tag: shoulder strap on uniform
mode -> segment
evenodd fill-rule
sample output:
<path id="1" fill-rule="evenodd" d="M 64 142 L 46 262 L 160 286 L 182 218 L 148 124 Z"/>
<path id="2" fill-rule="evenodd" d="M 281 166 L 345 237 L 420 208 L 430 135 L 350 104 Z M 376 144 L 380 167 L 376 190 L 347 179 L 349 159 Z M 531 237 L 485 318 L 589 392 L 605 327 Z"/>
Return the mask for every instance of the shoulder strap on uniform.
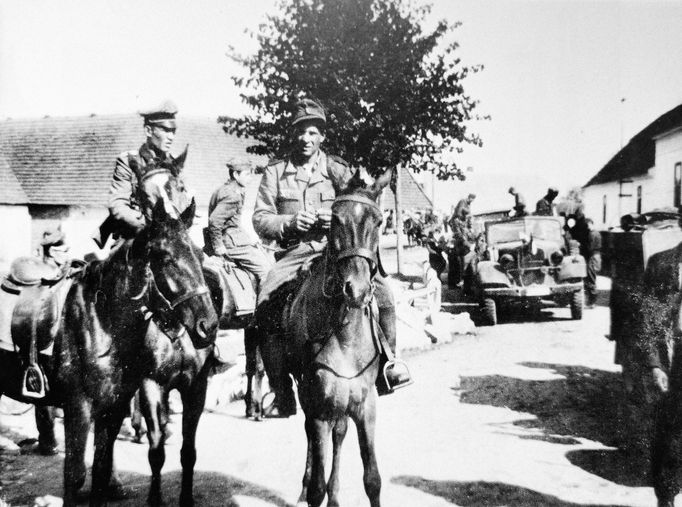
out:
<path id="1" fill-rule="evenodd" d="M 335 155 L 327 155 L 328 159 L 330 159 L 333 161 L 346 167 L 349 167 L 349 164 L 342 158 Z"/>

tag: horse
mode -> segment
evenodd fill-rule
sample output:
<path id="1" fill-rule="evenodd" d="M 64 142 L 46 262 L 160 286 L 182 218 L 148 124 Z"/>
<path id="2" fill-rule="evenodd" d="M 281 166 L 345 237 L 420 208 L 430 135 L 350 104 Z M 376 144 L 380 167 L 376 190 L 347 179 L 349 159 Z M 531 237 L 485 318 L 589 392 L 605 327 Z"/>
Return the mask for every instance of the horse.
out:
<path id="1" fill-rule="evenodd" d="M 305 415 L 305 429 L 307 437 L 307 458 L 299 504 L 318 507 L 328 494 L 328 506 L 338 506 L 340 451 L 351 418 L 357 427 L 364 472 L 364 487 L 372 507 L 380 507 L 381 480 L 375 455 L 374 438 L 377 395 L 375 383 L 380 372 L 380 341 L 376 307 L 373 301 L 373 279 L 379 269 L 378 252 L 382 213 L 375 200 L 389 181 L 392 171 L 388 171 L 368 186 L 358 171 L 332 204 L 332 220 L 328 244 L 323 254 L 312 263 L 309 274 L 300 284 L 284 312 L 284 334 L 268 336 L 263 329 L 260 337 L 264 362 L 268 372 L 268 341 L 287 336 L 286 343 L 287 370 L 293 375 L 297 383 L 300 403 Z M 330 478 L 327 483 L 324 469 L 327 445 L 330 433 L 333 441 L 333 458 Z"/>
<path id="2" fill-rule="evenodd" d="M 168 420 L 168 395 L 172 389 L 179 389 L 183 405 L 183 443 L 181 453 L 181 461 L 183 466 L 182 489 L 180 499 L 180 505 L 193 505 L 192 494 L 192 471 L 196 459 L 195 444 L 196 427 L 205 405 L 208 377 L 214 362 L 213 347 L 198 349 L 187 338 L 182 329 L 168 329 L 163 320 L 153 318 L 150 323 L 146 338 L 147 348 L 155 351 L 151 366 L 144 374 L 139 394 L 140 411 L 146 422 L 149 445 L 149 460 L 152 472 L 151 486 L 148 498 L 149 505 L 156 506 L 162 504 L 161 485 L 161 470 L 165 461 L 165 430 Z M 195 255 L 201 260 L 203 277 L 211 301 L 218 316 L 220 328 L 245 328 L 245 342 L 247 346 L 247 369 L 250 373 L 249 384 L 253 382 L 253 375 L 262 375 L 262 368 L 252 367 L 256 352 L 254 348 L 253 330 L 249 326 L 249 316 L 237 316 L 234 298 L 223 285 L 217 272 L 222 266 L 215 266 L 216 262 L 210 262 L 196 245 L 192 244 Z M 173 171 L 163 168 L 148 168 L 147 172 L 138 174 L 139 187 L 138 194 L 143 209 L 153 208 L 159 202 L 173 212 L 183 208 L 186 194 L 179 170 Z M 260 404 L 247 399 L 247 416 L 260 414 Z M 260 400 L 260 381 L 254 387 L 254 400 Z M 178 159 L 184 160 L 186 151 Z"/>
<path id="3" fill-rule="evenodd" d="M 168 215 L 163 204 L 159 203 L 152 211 L 152 221 L 137 236 L 118 245 L 105 261 L 92 261 L 76 278 L 67 293 L 51 360 L 42 363 L 51 388 L 43 403 L 63 407 L 66 449 L 64 468 L 64 506 L 76 506 L 77 491 L 84 484 L 86 473 L 84 454 L 89 429 L 93 420 L 95 427 L 95 450 L 92 471 L 91 506 L 105 505 L 113 461 L 113 446 L 130 401 L 145 373 L 155 366 L 155 344 L 148 341 L 149 315 L 163 315 L 167 326 L 185 328 L 187 337 L 200 348 L 210 345 L 215 337 L 218 319 L 204 283 L 200 264 L 192 249 L 186 230 L 195 212 L 194 204 L 178 218 Z M 0 391 L 22 401 L 27 401 L 9 383 L 5 372 L 17 366 L 3 363 L 0 368 L 3 373 Z M 190 453 L 186 452 L 186 462 L 190 461 Z"/>
<path id="4" fill-rule="evenodd" d="M 408 246 L 421 245 L 425 236 L 424 233 L 424 225 L 420 219 L 409 217 L 403 221 L 403 230 L 408 240 Z"/>

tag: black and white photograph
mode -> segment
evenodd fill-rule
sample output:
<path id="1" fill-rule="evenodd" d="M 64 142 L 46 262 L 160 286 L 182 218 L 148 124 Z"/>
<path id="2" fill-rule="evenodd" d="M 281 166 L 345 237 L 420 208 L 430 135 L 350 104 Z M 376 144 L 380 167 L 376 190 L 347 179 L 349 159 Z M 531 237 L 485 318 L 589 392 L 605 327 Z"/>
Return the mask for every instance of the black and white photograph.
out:
<path id="1" fill-rule="evenodd" d="M 682 285 L 682 1 L 660 0 L 0 0 L 0 507 L 146 506 L 224 507 L 682 507 Z"/>

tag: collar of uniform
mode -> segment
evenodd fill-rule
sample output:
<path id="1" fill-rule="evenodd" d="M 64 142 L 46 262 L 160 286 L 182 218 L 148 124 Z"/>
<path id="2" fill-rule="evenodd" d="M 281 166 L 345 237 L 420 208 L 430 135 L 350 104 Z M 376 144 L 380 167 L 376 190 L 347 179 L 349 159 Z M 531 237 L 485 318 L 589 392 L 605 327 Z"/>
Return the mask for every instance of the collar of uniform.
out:
<path id="1" fill-rule="evenodd" d="M 170 153 L 165 154 L 165 160 L 149 143 L 145 142 L 138 151 L 141 157 L 145 162 L 147 164 L 169 160 L 171 159 Z"/>
<path id="2" fill-rule="evenodd" d="M 289 174 L 296 173 L 296 180 L 309 183 L 310 184 L 318 182 L 328 177 L 326 155 L 320 150 L 315 161 L 312 166 L 311 174 L 310 177 L 303 166 L 295 166 L 290 159 L 284 171 Z"/>

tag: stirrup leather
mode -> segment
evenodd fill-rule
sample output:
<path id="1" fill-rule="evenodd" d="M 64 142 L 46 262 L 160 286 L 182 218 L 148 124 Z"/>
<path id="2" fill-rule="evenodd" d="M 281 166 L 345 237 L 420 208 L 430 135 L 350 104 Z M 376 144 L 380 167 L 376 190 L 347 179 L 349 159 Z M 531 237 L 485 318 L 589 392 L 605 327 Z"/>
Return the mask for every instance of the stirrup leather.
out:
<path id="1" fill-rule="evenodd" d="M 394 359 L 387 361 L 383 366 L 381 374 L 382 374 L 384 385 L 387 387 L 388 393 L 392 393 L 397 389 L 411 385 L 413 381 L 407 365 L 404 361 L 394 358 Z M 402 374 L 393 378 L 393 382 L 389 381 L 389 373 L 397 368 L 398 368 L 397 372 L 400 373 L 400 370 L 403 370 Z"/>
<path id="2" fill-rule="evenodd" d="M 22 396 L 34 399 L 41 399 L 45 397 L 46 393 L 46 385 L 47 381 L 40 366 L 36 364 L 29 364 L 25 370 L 22 381 Z M 29 384 L 36 381 L 38 384 L 37 388 Z"/>

